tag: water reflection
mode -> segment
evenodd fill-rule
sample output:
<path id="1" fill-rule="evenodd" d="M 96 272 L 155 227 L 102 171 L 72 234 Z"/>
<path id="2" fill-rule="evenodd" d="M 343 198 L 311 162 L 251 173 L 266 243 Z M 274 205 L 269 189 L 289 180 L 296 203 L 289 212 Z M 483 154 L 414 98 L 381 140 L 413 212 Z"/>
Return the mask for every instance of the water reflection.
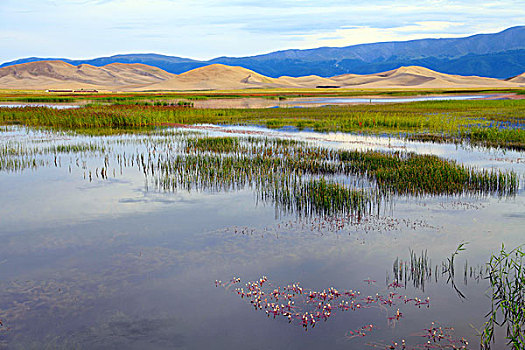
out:
<path id="1" fill-rule="evenodd" d="M 44 107 L 58 109 L 66 109 L 79 108 L 82 106 L 78 105 L 54 104 L 42 103 L 0 103 L 0 108 L 14 108 L 35 107 Z"/>
<path id="2" fill-rule="evenodd" d="M 434 320 L 444 328 L 454 327 L 453 339 L 467 338 L 474 345 L 477 338 L 469 323 L 480 328 L 490 305 L 484 293 L 488 285 L 481 279 L 464 284 L 464 266 L 482 266 L 503 240 L 509 247 L 523 243 L 523 210 L 525 203 L 523 190 L 510 199 L 490 196 L 432 197 L 401 197 L 391 206 L 356 223 L 348 217 L 332 219 L 298 217 L 294 213 L 276 212 L 275 207 L 255 199 L 250 189 L 226 192 L 157 192 L 150 186 L 146 192 L 144 170 L 136 164 L 120 168 L 110 155 L 117 153 L 136 156 L 148 145 L 156 145 L 159 153 L 164 137 L 127 136 L 92 138 L 37 132 L 14 128 L 0 134 L 0 142 L 25 141 L 35 149 L 55 145 L 102 144 L 105 149 L 57 154 L 53 152 L 35 155 L 44 165 L 21 172 L 0 172 L 1 237 L 0 262 L 0 344 L 13 348 L 158 348 L 235 348 L 253 344 L 253 348 L 367 348 L 367 344 L 390 344 L 392 340 L 408 339 L 414 347 L 421 338 L 408 336 L 430 329 Z M 429 309 L 400 304 L 387 315 L 379 308 L 334 313 L 326 324 L 322 321 L 306 333 L 301 327 L 290 327 L 286 318 L 268 318 L 264 312 L 254 312 L 237 294 L 216 288 L 213 282 L 217 279 L 226 281 L 235 276 L 247 282 L 267 275 L 277 288 L 298 282 L 316 292 L 331 288 L 360 290 L 362 296 L 388 295 L 388 285 L 393 282 L 393 261 L 409 259 L 409 248 L 416 252 L 427 250 L 435 265 L 446 259 L 463 240 L 471 243 L 457 258 L 456 282 L 468 299 L 461 302 L 444 277 L 425 284 L 425 290 L 411 282 L 403 286 L 403 295 L 432 302 Z M 524 176 L 523 163 L 499 161 L 499 155 L 478 148 L 470 153 L 454 146 L 414 143 L 434 152 L 453 150 L 448 156 L 467 161 L 470 155 L 490 167 L 513 170 Z M 353 147 L 347 136 L 339 135 L 343 140 L 323 139 L 334 136 L 311 133 L 295 133 L 288 137 L 304 141 L 311 137 L 319 138 L 318 143 L 336 148 Z M 107 180 L 100 177 L 100 168 L 105 167 L 106 155 L 110 156 Z M 402 315 L 393 327 L 387 318 L 396 316 L 397 308 Z M 386 150 L 383 137 L 370 140 Z M 351 336 L 361 330 L 368 334 L 362 338 Z M 509 152 L 506 156 L 516 159 L 521 154 Z M 362 329 L 368 324 L 374 324 L 372 332 Z M 259 342 L 261 331 L 269 336 Z M 87 177 L 89 169 L 92 173 L 91 183 Z"/>
<path id="3" fill-rule="evenodd" d="M 495 168 L 500 169 L 514 169 L 518 168 L 525 173 L 525 155 L 519 151 L 472 146 L 465 143 L 452 144 L 448 143 L 433 143 L 407 140 L 390 136 L 381 136 L 335 132 L 322 133 L 310 131 L 296 131 L 268 129 L 264 127 L 248 126 L 220 126 L 204 124 L 202 125 L 189 126 L 185 129 L 200 132 L 204 132 L 211 136 L 239 136 L 266 137 L 276 137 L 316 143 L 322 146 L 336 149 L 353 150 L 401 151 L 412 152 L 418 154 L 430 154 L 457 161 L 465 165 L 476 166 L 485 169 Z"/>
<path id="4" fill-rule="evenodd" d="M 402 103 L 424 101 L 436 101 L 459 100 L 465 100 L 484 99 L 494 97 L 494 95 L 445 95 L 441 96 L 428 96 L 406 97 L 397 97 L 389 98 L 387 97 L 361 98 L 356 97 L 352 98 L 337 97 L 339 98 L 313 98 L 297 100 L 288 102 L 292 105 L 305 104 L 352 104 L 375 103 Z"/>

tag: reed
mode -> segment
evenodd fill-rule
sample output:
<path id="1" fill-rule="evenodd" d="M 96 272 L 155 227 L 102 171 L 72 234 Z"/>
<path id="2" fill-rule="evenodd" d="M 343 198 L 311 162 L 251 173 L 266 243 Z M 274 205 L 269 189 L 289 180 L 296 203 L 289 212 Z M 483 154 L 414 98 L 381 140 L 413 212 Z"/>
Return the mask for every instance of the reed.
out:
<path id="1" fill-rule="evenodd" d="M 506 329 L 506 338 L 508 341 L 507 345 L 516 350 L 525 348 L 525 251 L 520 246 L 508 252 L 503 244 L 498 254 L 493 254 L 490 259 L 487 265 L 489 272 L 487 278 L 490 284 L 491 296 L 491 310 L 486 316 L 488 319 L 481 333 L 481 343 L 482 349 L 490 349 L 495 340 L 494 331 L 496 326 L 503 327 Z"/>
<path id="2" fill-rule="evenodd" d="M 281 212 L 293 212 L 306 216 L 316 214 L 328 215 L 345 214 L 361 216 L 366 214 L 372 205 L 372 196 L 365 191 L 349 188 L 340 184 L 322 179 L 305 178 L 306 172 L 302 171 L 300 167 L 294 167 L 289 160 L 262 156 L 196 154 L 192 155 L 178 155 L 165 162 L 159 164 L 154 181 L 157 188 L 167 191 L 185 190 L 214 191 L 226 191 L 242 189 L 248 187 L 255 190 L 260 200 L 273 203 Z M 143 164 L 146 169 L 149 165 Z"/>
<path id="3" fill-rule="evenodd" d="M 207 123 L 226 124 L 257 124 L 275 128 L 291 125 L 300 128 L 309 128 L 321 132 L 332 131 L 398 135 L 410 138 L 432 138 L 445 141 L 468 142 L 476 145 L 522 149 L 525 145 L 525 132 L 521 126 L 525 116 L 525 101 L 455 101 L 423 102 L 388 105 L 312 108 L 246 109 L 206 109 L 180 108 L 172 106 L 173 102 L 159 101 L 146 106 L 123 97 L 124 101 L 130 101 L 140 105 L 126 104 L 105 106 L 95 105 L 77 109 L 55 110 L 48 108 L 15 108 L 7 110 L 0 110 L 0 124 L 11 124 L 16 123 L 32 126 L 43 126 L 75 130 L 82 129 L 108 128 L 113 129 L 139 129 L 162 125 Z M 192 106 L 186 102 L 179 101 L 183 106 Z"/>
<path id="4" fill-rule="evenodd" d="M 434 156 L 400 152 L 354 151 L 336 150 L 312 146 L 303 142 L 253 137 L 244 138 L 224 137 L 192 137 L 186 134 L 180 135 L 176 148 L 177 156 L 171 156 L 169 151 L 166 156 L 156 150 L 166 147 L 170 140 L 170 136 L 163 136 L 161 131 L 156 137 L 152 134 L 141 138 L 147 145 L 146 153 L 139 156 L 146 159 L 144 166 L 158 174 L 170 175 L 174 171 L 183 175 L 188 179 L 193 179 L 193 174 L 202 173 L 193 181 L 198 182 L 203 178 L 234 176 L 235 181 L 242 183 L 244 178 L 256 176 L 262 178 L 269 176 L 275 178 L 280 174 L 293 176 L 299 178 L 331 181 L 335 178 L 342 176 L 353 180 L 355 186 L 374 188 L 383 196 L 400 195 L 422 196 L 427 195 L 435 195 L 492 194 L 500 196 L 514 195 L 519 186 L 518 175 L 513 171 L 479 170 L 465 166 Z M 108 143 L 99 139 L 99 141 L 41 147 L 27 147 L 21 144 L 5 143 L 0 148 L 0 157 L 5 160 L 9 158 L 50 154 L 79 153 L 112 153 Z M 185 173 L 184 166 L 192 166 L 192 174 Z M 336 191 L 335 187 L 326 185 L 323 189 Z M 117 137 L 115 142 L 119 142 L 121 137 Z M 209 170 L 217 173 L 208 174 Z"/>
<path id="5" fill-rule="evenodd" d="M 215 137 L 213 138 L 198 138 L 188 139 L 187 144 L 188 150 L 199 151 L 206 151 L 220 153 L 229 153 L 233 151 L 237 151 L 239 148 L 239 142 L 238 138 L 230 137 Z"/>
<path id="6" fill-rule="evenodd" d="M 79 167 L 85 158 L 104 158 L 104 164 L 95 169 L 83 169 L 84 173 L 103 174 L 103 178 L 107 176 L 109 163 L 116 162 L 119 174 L 123 167 L 137 167 L 144 175 L 149 183 L 164 191 L 229 191 L 249 188 L 255 191 L 259 200 L 270 202 L 282 212 L 292 212 L 307 216 L 349 215 L 359 221 L 362 216 L 377 211 L 383 202 L 392 200 L 392 196 L 481 195 L 513 196 L 519 186 L 518 176 L 512 171 L 481 171 L 433 156 L 400 152 L 350 151 L 329 149 L 298 141 L 256 137 L 208 137 L 172 130 L 160 130 L 155 133 L 139 136 L 120 136 L 101 138 L 97 137 L 88 142 L 40 145 L 34 141 L 29 144 L 7 142 L 0 147 L 0 170 L 17 171 L 40 166 L 60 166 L 60 154 L 75 154 L 76 161 L 70 156 L 70 166 Z M 137 145 L 135 153 L 130 155 L 121 149 Z"/>

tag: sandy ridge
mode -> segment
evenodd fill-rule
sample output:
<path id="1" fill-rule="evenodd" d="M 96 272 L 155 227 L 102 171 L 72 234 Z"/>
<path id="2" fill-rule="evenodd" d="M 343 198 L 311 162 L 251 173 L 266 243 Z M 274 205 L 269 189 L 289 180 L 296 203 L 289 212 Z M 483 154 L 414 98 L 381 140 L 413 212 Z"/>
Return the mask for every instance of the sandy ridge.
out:
<path id="1" fill-rule="evenodd" d="M 42 90 L 53 89 L 91 89 L 123 91 L 170 90 L 231 90 L 255 88 L 302 88 L 333 87 L 366 89 L 429 88 L 502 88 L 525 87 L 525 73 L 507 80 L 481 77 L 452 75 L 436 72 L 426 68 L 415 66 L 403 67 L 385 72 L 364 75 L 348 74 L 327 78 L 317 76 L 289 77 L 270 78 L 245 68 L 215 64 L 195 69 L 178 75 L 169 73 L 161 69 L 143 64 L 128 64 L 114 63 L 100 67 L 84 64 L 76 66 L 60 61 L 38 61 L 0 68 L 0 89 Z"/>

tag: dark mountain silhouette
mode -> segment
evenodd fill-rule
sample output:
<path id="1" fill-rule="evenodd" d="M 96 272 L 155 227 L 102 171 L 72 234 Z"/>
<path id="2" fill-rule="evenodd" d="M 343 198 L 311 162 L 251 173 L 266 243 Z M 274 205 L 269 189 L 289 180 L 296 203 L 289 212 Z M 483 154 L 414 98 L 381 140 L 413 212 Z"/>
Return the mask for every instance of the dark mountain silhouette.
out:
<path id="1" fill-rule="evenodd" d="M 201 61 L 178 57 L 154 54 L 129 54 L 83 60 L 57 59 L 32 57 L 4 63 L 0 67 L 29 62 L 48 60 L 60 60 L 74 65 L 89 64 L 98 67 L 113 63 L 139 63 L 157 67 L 172 73 L 179 74 L 200 67 L 216 63 L 242 67 L 253 70 L 270 77 L 277 77 L 285 75 L 296 77 L 308 75 L 317 75 L 325 77 L 351 73 L 362 74 L 370 74 L 398 68 L 402 66 L 420 66 L 445 73 L 463 75 L 474 75 L 498 78 L 508 78 L 525 72 L 525 26 L 518 26 L 493 34 L 480 34 L 462 38 L 428 39 L 355 45 L 346 47 L 326 47 L 304 50 L 286 50 L 248 57 L 221 57 L 206 61 Z"/>

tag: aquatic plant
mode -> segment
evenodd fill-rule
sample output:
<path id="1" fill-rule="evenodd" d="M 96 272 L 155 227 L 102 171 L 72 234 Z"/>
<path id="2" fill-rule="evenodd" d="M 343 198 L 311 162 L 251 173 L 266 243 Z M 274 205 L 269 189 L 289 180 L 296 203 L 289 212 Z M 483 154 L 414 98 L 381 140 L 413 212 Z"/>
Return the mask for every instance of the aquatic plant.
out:
<path id="1" fill-rule="evenodd" d="M 260 279 L 248 282 L 242 287 L 240 278 L 234 277 L 226 282 L 215 280 L 215 287 L 222 287 L 235 293 L 242 299 L 246 299 L 257 311 L 265 311 L 266 315 L 274 319 L 283 317 L 290 323 L 298 323 L 306 330 L 315 327 L 318 322 L 327 320 L 337 312 L 356 311 L 372 308 L 378 308 L 384 311 L 388 321 L 394 323 L 400 320 L 403 316 L 399 309 L 403 305 L 412 305 L 419 308 L 423 307 L 430 308 L 430 298 L 422 300 L 416 297 L 412 298 L 395 292 L 377 293 L 373 296 L 363 296 L 359 291 L 351 290 L 339 290 L 333 287 L 321 290 L 316 290 L 305 288 L 298 282 L 282 286 L 275 285 L 263 275 Z M 368 324 L 360 329 L 348 331 L 345 336 L 347 340 L 358 336 L 365 336 L 374 329 L 374 325 Z M 366 283 L 371 284 L 371 280 L 365 280 Z"/>
<path id="2" fill-rule="evenodd" d="M 20 172 L 26 169 L 35 169 L 42 166 L 52 165 L 58 167 L 61 162 L 60 156 L 73 154 L 82 155 L 87 155 L 104 154 L 110 151 L 109 147 L 105 144 L 101 142 L 100 143 L 86 142 L 51 145 L 40 146 L 35 139 L 29 144 L 11 141 L 0 144 L 0 171 Z M 44 157 L 47 155 L 53 155 L 54 158 Z"/>
<path id="3" fill-rule="evenodd" d="M 80 167 L 83 157 L 103 155 L 104 163 L 92 170 L 82 166 L 86 178 L 107 177 L 110 159 L 114 159 L 119 167 L 112 171 L 122 173 L 122 167 L 138 167 L 150 184 L 163 191 L 191 190 L 208 191 L 224 191 L 248 188 L 254 189 L 260 200 L 271 202 L 282 212 L 295 212 L 302 215 L 345 216 L 350 215 L 353 221 L 359 221 L 368 214 L 378 210 L 382 202 L 387 201 L 394 195 L 424 196 L 433 195 L 494 194 L 500 196 L 513 195 L 519 186 L 517 174 L 511 171 L 477 170 L 438 157 L 401 152 L 351 151 L 328 149 L 293 140 L 257 137 L 211 137 L 197 136 L 189 132 L 159 130 L 159 132 L 141 137 L 123 137 L 86 142 L 65 142 L 55 145 L 38 145 L 34 140 L 30 146 L 20 143 L 6 142 L 0 146 L 0 170 L 20 171 L 24 169 L 47 165 L 58 167 L 62 164 L 60 154 L 77 154 L 77 160 L 69 158 L 69 167 Z M 129 144 L 140 144 L 143 150 L 134 154 L 113 152 L 110 142 L 122 148 Z"/>
<path id="4" fill-rule="evenodd" d="M 421 156 L 417 154 L 345 151 L 336 151 L 315 147 L 258 147 L 255 139 L 250 140 L 252 147 L 229 138 L 187 140 L 185 150 L 191 154 L 177 154 L 162 160 L 150 161 L 142 166 L 151 171 L 156 188 L 172 191 L 179 189 L 189 190 L 193 189 L 214 191 L 239 189 L 249 187 L 256 189 L 260 199 L 271 201 L 284 211 L 308 214 L 355 214 L 359 217 L 371 211 L 393 194 L 414 195 L 427 195 L 475 193 L 492 193 L 502 195 L 512 195 L 518 186 L 517 174 L 511 172 L 479 171 L 461 166 L 434 156 Z M 361 187 L 368 186 L 368 190 L 354 189 L 333 179 L 339 175 L 365 177 L 369 181 L 361 183 Z M 372 185 L 377 186 L 377 192 Z"/>
<path id="5" fill-rule="evenodd" d="M 393 263 L 393 269 L 394 281 L 389 285 L 407 286 L 408 281 L 412 281 L 415 288 L 420 288 L 424 293 L 425 289 L 425 283 L 432 275 L 432 266 L 427 255 L 427 251 L 422 251 L 420 257 L 411 249 L 409 249 L 410 259 L 407 261 L 400 260 L 398 256 Z"/>
<path id="6" fill-rule="evenodd" d="M 421 341 L 417 341 L 415 345 L 409 345 L 407 341 L 403 339 L 400 341 L 391 341 L 390 343 L 372 342 L 367 344 L 369 347 L 378 348 L 386 350 L 404 350 L 411 349 L 409 350 L 430 349 L 445 349 L 452 350 L 467 349 L 469 344 L 468 340 L 462 337 L 457 339 L 454 335 L 454 328 L 442 326 L 435 322 L 432 322 L 431 326 L 413 335 L 415 337 L 422 338 L 423 344 Z"/>
<path id="7" fill-rule="evenodd" d="M 465 247 L 468 242 L 464 242 L 459 244 L 455 251 L 449 257 L 437 264 L 433 264 L 427 254 L 427 251 L 422 251 L 420 255 L 416 254 L 413 250 L 409 249 L 410 257 L 407 261 L 398 257 L 394 260 L 392 269 L 393 275 L 393 281 L 389 282 L 391 277 L 387 276 L 387 285 L 398 286 L 406 288 L 409 283 L 415 288 L 420 289 L 424 292 L 427 285 L 434 280 L 436 283 L 441 279 L 445 279 L 445 283 L 451 286 L 453 290 L 457 293 L 458 297 L 462 299 L 467 298 L 457 285 L 456 272 L 457 269 L 456 258 L 458 254 L 466 249 Z M 488 270 L 482 265 L 474 266 L 469 266 L 467 259 L 463 267 L 463 281 L 466 286 L 469 280 L 479 282 L 488 274 Z"/>
<path id="8" fill-rule="evenodd" d="M 488 276 L 485 278 L 490 282 L 491 300 L 491 310 L 486 316 L 488 319 L 483 328 L 481 334 L 481 343 L 482 349 L 490 349 L 492 344 L 495 340 L 494 330 L 496 326 L 503 327 L 506 329 L 506 334 L 507 344 L 516 350 L 525 348 L 525 252 L 521 246 L 509 251 L 506 250 L 503 244 L 498 254 L 493 254 L 487 264 L 488 270 Z"/>
<path id="9" fill-rule="evenodd" d="M 457 286 L 455 282 L 455 259 L 458 254 L 462 251 L 466 250 L 465 246 L 469 242 L 461 242 L 458 246 L 454 252 L 452 253 L 450 258 L 447 258 L 447 261 L 443 265 L 443 269 L 442 273 L 448 275 L 447 283 L 450 283 L 453 288 L 457 293 L 460 298 L 465 298 L 465 296 L 460 290 Z M 466 275 L 467 266 L 465 264 L 465 277 Z"/>
<path id="10" fill-rule="evenodd" d="M 211 138 L 191 138 L 187 140 L 187 145 L 188 151 L 206 151 L 218 153 L 228 153 L 239 150 L 239 139 L 235 137 L 213 137 Z"/>
<path id="11" fill-rule="evenodd" d="M 525 104 L 524 100 L 508 101 L 453 101 L 425 102 L 385 105 L 334 106 L 322 108 L 237 109 L 211 109 L 173 108 L 173 102 L 164 101 L 142 102 L 133 100 L 134 97 L 110 97 L 113 99 L 132 100 L 134 104 L 119 104 L 107 106 L 93 105 L 82 108 L 62 110 L 40 107 L 12 108 L 0 110 L 0 124 L 19 123 L 30 126 L 42 126 L 87 131 L 95 128 L 151 130 L 152 126 L 182 124 L 214 123 L 219 124 L 256 124 L 274 128 L 292 126 L 320 131 L 334 131 L 397 135 L 402 137 L 460 142 L 464 141 L 476 145 L 522 149 L 525 144 L 525 131 L 520 126 L 525 118 Z M 500 127 L 502 122 L 515 122 L 516 127 L 508 128 Z M 178 100 L 185 106 L 190 106 L 183 100 Z"/>
<path id="12" fill-rule="evenodd" d="M 364 174 L 376 182 L 381 189 L 390 190 L 398 194 L 459 194 L 467 192 L 479 192 L 507 194 L 514 193 L 520 183 L 517 174 L 513 172 L 489 171 L 480 171 L 460 165 L 453 161 L 446 160 L 433 155 L 419 155 L 412 153 L 403 153 L 399 152 L 389 153 L 376 152 L 340 151 L 340 158 L 346 167 L 360 174 Z"/>

